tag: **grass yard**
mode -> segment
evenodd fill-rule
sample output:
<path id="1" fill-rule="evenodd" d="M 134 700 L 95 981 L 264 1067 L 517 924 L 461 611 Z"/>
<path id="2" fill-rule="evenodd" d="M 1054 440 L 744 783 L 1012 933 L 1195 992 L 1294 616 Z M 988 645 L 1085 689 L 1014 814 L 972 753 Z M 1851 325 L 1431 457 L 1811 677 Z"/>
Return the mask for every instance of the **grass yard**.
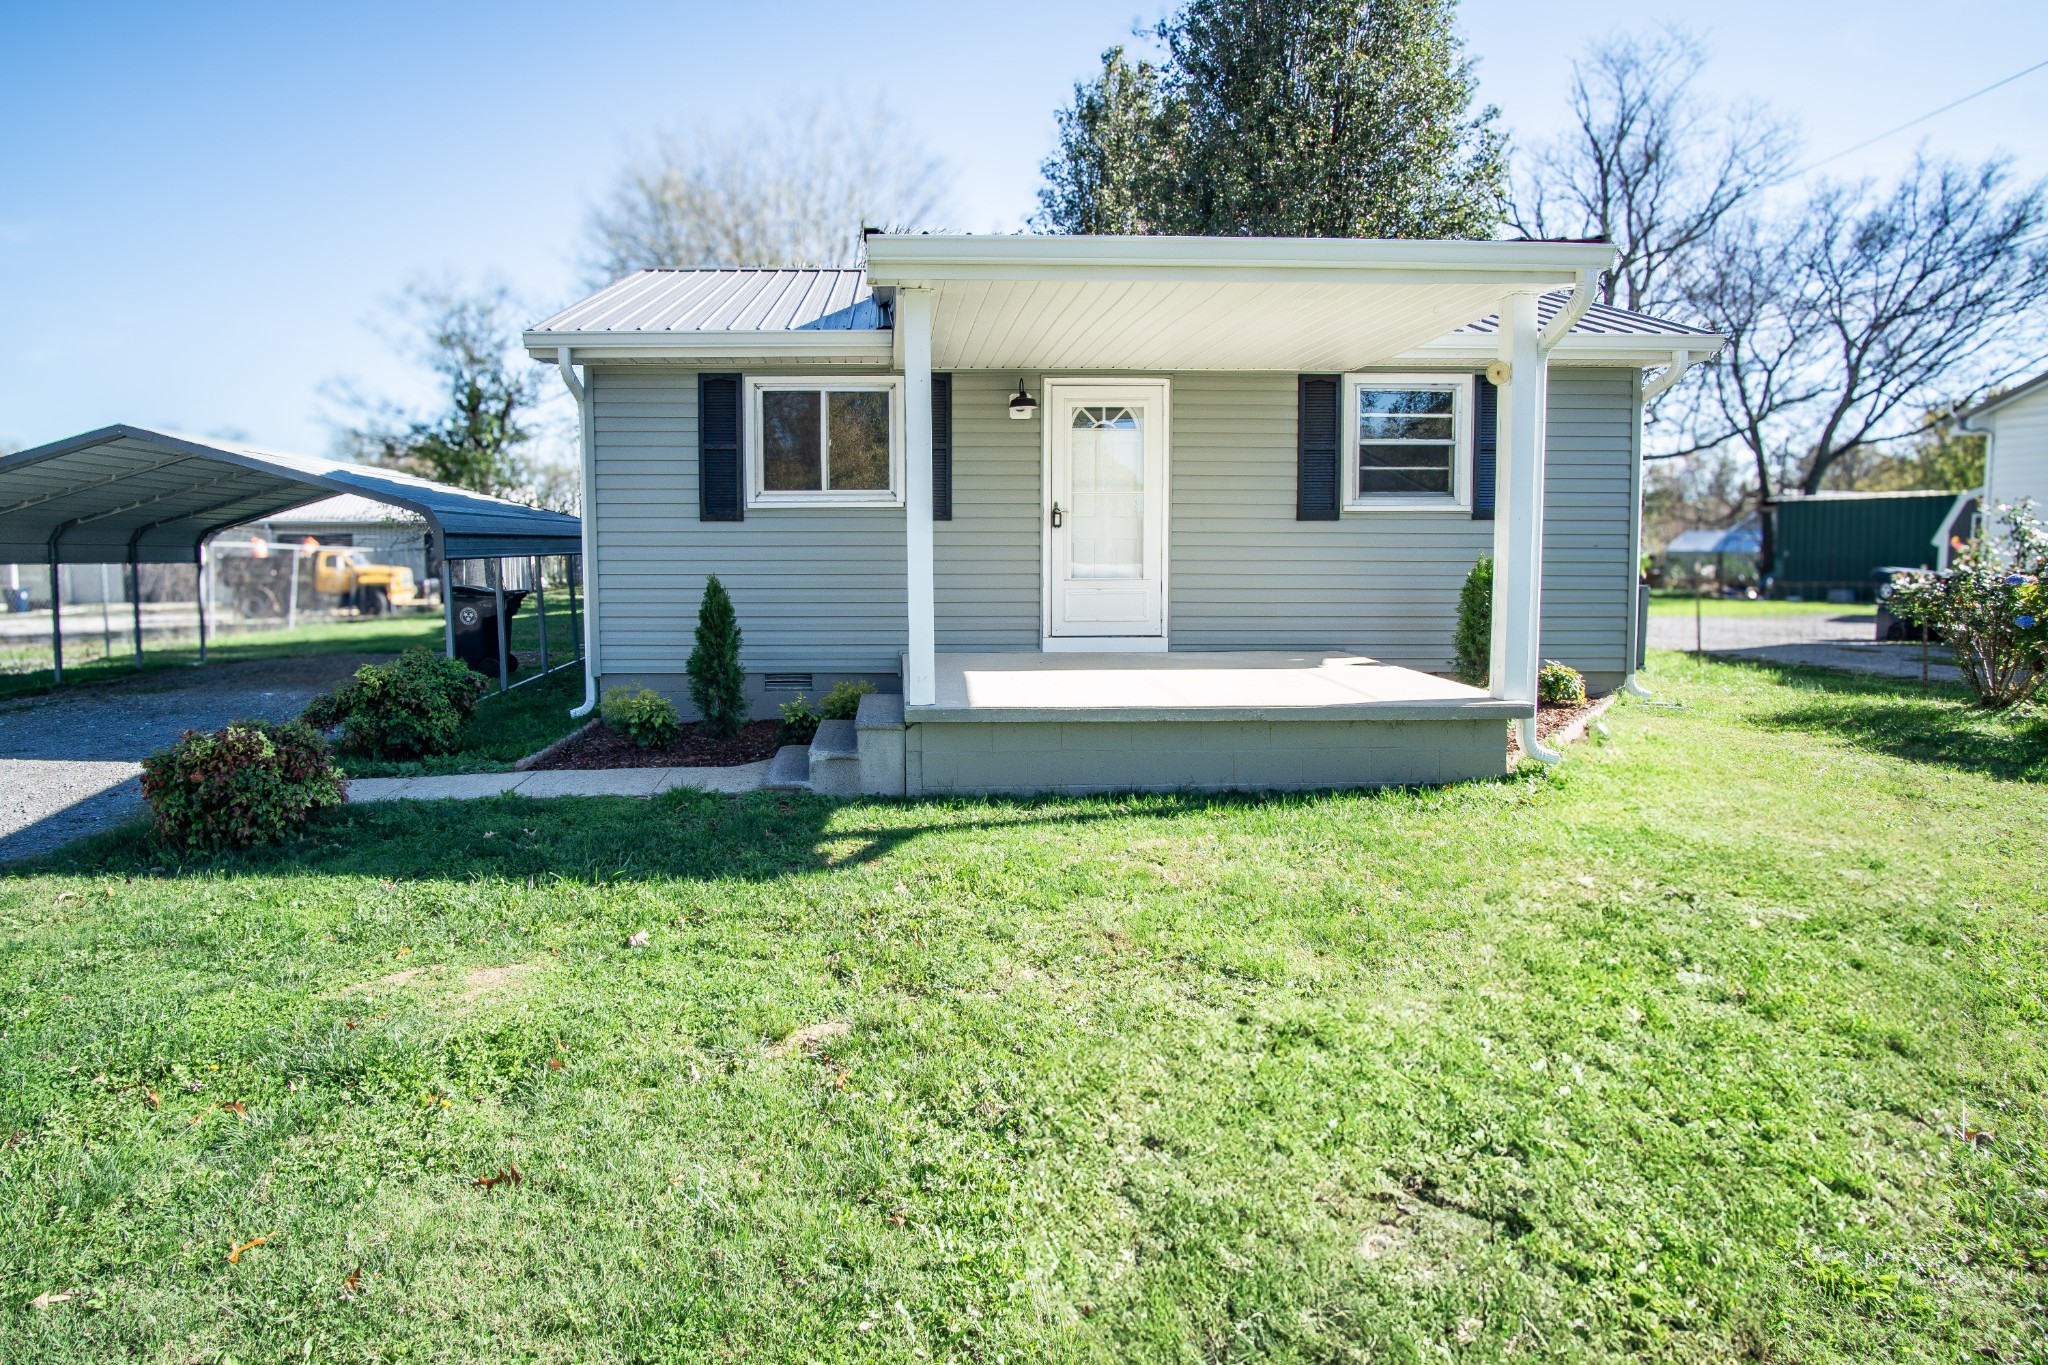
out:
<path id="1" fill-rule="evenodd" d="M 367 806 L 327 817 L 298 845 L 248 858 L 177 866 L 119 835 L 0 879 L 0 1350 L 6 1360 L 1031 1361 L 2048 1360 L 2048 734 L 2038 720 L 1987 719 L 1911 686 L 1655 656 L 1656 705 L 1625 701 L 1561 770 L 1450 790 L 1288 798 L 859 803 L 779 796 Z"/>

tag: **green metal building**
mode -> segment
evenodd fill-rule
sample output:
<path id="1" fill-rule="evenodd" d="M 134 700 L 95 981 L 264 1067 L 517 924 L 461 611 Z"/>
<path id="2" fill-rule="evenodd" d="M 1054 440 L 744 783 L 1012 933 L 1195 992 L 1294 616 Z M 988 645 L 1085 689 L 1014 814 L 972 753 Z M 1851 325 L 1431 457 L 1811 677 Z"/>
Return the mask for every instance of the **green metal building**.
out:
<path id="1" fill-rule="evenodd" d="M 1954 521 L 1967 520 L 1967 507 L 1974 495 L 1944 490 L 1883 493 L 1833 493 L 1783 499 L 1774 505 L 1777 534 L 1772 596 L 1824 601 L 1847 591 L 1857 602 L 1873 599 L 1874 573 L 1878 568 L 1943 567 L 1941 548 Z"/>

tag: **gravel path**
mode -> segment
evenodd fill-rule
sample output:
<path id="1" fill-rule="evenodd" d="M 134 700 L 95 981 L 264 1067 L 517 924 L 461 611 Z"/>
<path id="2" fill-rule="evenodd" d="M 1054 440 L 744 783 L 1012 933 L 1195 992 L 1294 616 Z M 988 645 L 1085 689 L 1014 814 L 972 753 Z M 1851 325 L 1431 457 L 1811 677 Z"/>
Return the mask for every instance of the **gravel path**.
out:
<path id="1" fill-rule="evenodd" d="M 140 812 L 139 759 L 173 742 L 187 729 L 215 729 L 237 718 L 284 720 L 297 716 L 312 697 L 330 688 L 375 656 L 336 655 L 290 660 L 256 661 L 149 673 L 125 682 L 92 685 L 0 704 L 0 862 L 41 853 L 86 834 L 129 820 Z"/>
<path id="2" fill-rule="evenodd" d="M 1916 643 L 1881 643 L 1874 640 L 1875 614 L 1835 608 L 1808 614 L 1747 617 L 1705 615 L 1698 621 L 1698 642 L 1705 652 L 1780 664 L 1804 665 L 1918 680 L 1921 669 L 1921 647 Z M 1692 651 L 1696 647 L 1695 620 L 1691 615 L 1652 615 L 1648 643 L 1653 648 Z M 1935 680 L 1954 681 L 1958 677 L 1943 648 L 1933 649 L 1928 674 Z"/>

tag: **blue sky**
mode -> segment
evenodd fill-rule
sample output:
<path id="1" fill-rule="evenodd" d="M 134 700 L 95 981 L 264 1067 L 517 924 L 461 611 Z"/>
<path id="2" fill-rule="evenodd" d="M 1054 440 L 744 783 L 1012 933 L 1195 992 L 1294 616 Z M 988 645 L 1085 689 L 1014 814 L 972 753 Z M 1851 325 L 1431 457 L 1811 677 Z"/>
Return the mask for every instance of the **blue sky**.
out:
<path id="1" fill-rule="evenodd" d="M 449 272 L 503 278 L 542 311 L 574 296 L 576 242 L 587 204 L 606 187 L 628 149 L 660 126 L 750 116 L 817 95 L 886 100 L 952 171 L 950 222 L 966 230 L 1015 229 L 1030 209 L 1057 108 L 1103 48 L 1166 9 L 1041 0 L 1027 6 L 940 4 L 605 4 L 11 5 L 0 13 L 0 440 L 30 445 L 119 420 L 241 436 L 282 449 L 325 450 L 321 385 L 339 377 L 404 398 L 425 393 L 375 329 L 380 305 L 410 279 Z M 1707 92 L 1768 98 L 1799 120 L 1816 159 L 2048 56 L 2048 4 L 1948 2 L 1935 32 L 1924 0 L 1826 4 L 1735 0 L 1695 12 L 1616 4 L 1466 0 L 1461 20 L 1483 87 L 1519 138 L 1540 136 L 1560 123 L 1568 62 L 1594 36 L 1676 13 L 1711 45 Z M 2048 70 L 1827 168 L 1846 176 L 1893 171 L 1922 138 L 1933 150 L 1973 158 L 2003 150 L 2030 176 L 2048 175 Z"/>

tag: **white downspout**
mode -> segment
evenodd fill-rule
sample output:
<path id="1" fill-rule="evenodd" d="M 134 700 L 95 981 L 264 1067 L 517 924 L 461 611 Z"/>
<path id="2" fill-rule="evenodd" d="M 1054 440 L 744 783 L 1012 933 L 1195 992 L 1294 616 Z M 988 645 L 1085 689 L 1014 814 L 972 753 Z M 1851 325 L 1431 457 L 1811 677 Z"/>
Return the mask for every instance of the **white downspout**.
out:
<path id="1" fill-rule="evenodd" d="M 581 472 L 580 522 L 585 673 L 586 689 L 584 702 L 570 711 L 571 718 L 581 718 L 592 713 L 598 702 L 597 607 L 595 540 L 594 458 L 591 417 L 586 389 L 572 365 L 570 347 L 557 347 L 557 369 L 577 405 Z"/>
<path id="2" fill-rule="evenodd" d="M 1631 483 L 1632 517 L 1630 527 L 1628 647 L 1621 691 L 1630 696 L 1647 700 L 1652 694 L 1637 680 L 1636 663 L 1641 647 L 1636 600 L 1640 582 L 1642 511 L 1642 428 L 1648 404 L 1675 384 L 1693 364 L 1693 353 L 1685 348 L 1674 351 L 1670 362 L 1655 378 L 1640 386 L 1635 415 Z"/>

